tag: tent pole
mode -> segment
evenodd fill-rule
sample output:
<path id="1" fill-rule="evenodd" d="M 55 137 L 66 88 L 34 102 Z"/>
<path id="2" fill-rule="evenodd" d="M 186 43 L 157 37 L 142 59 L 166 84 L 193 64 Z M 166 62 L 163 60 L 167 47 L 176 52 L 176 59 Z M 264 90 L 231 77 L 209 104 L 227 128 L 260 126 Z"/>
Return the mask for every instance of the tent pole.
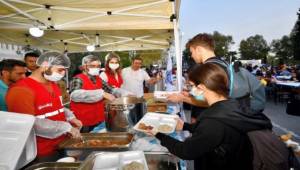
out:
<path id="1" fill-rule="evenodd" d="M 116 44 L 128 42 L 134 40 L 130 38 L 130 39 L 123 40 L 110 43 L 108 43 L 101 45 L 103 47 L 104 46 Z M 151 35 L 145 35 L 147 36 L 136 37 L 137 40 L 142 40 L 142 39 L 151 37 Z"/>
<path id="2" fill-rule="evenodd" d="M 19 4 L 24 4 L 32 6 L 40 7 L 44 8 L 46 6 L 36 3 L 34 3 L 21 0 L 9 0 L 10 2 L 21 3 Z"/>
<path id="3" fill-rule="evenodd" d="M 18 25 L 28 26 L 32 26 L 32 25 L 24 23 L 20 23 L 12 21 L 4 20 L 0 20 L 1 23 L 6 23 Z"/>
<path id="4" fill-rule="evenodd" d="M 176 62 L 176 66 L 177 70 L 176 73 L 178 89 L 177 90 L 181 91 L 182 89 L 182 58 L 180 46 L 180 39 L 179 24 L 177 18 L 174 18 L 173 21 L 174 32 L 175 44 L 175 50 Z M 173 9 L 175 12 L 175 5 L 173 1 Z"/>
<path id="5" fill-rule="evenodd" d="M 1 2 L 7 6 L 11 8 L 21 14 L 29 18 L 30 19 L 37 21 L 38 21 L 38 19 L 31 15 L 25 12 L 11 4 L 3 0 L 0 0 L 0 2 Z"/>
<path id="6" fill-rule="evenodd" d="M 60 29 L 64 28 L 65 25 L 75 24 L 85 21 L 100 17 L 105 16 L 107 15 L 105 14 L 98 14 L 96 15 L 87 17 L 76 20 L 75 20 L 68 22 L 58 25 L 53 26 L 56 28 L 60 28 Z"/>
<path id="7" fill-rule="evenodd" d="M 127 37 L 119 36 L 108 35 L 102 34 L 102 37 L 104 37 L 114 38 L 126 40 L 133 39 L 131 37 Z"/>
<path id="8" fill-rule="evenodd" d="M 138 9 L 151 6 L 166 2 L 170 1 L 168 0 L 159 0 L 157 1 L 145 4 L 134 6 L 128 8 L 122 9 L 115 11 L 114 12 L 118 13 L 132 10 L 137 9 Z"/>
<path id="9" fill-rule="evenodd" d="M 142 14 L 136 14 L 128 13 L 114 12 L 115 15 L 126 16 L 131 16 L 142 17 L 157 18 L 170 19 L 170 17 L 168 16 L 156 15 Z"/>
<path id="10" fill-rule="evenodd" d="M 169 45 L 169 43 L 165 41 L 158 41 L 152 40 L 140 39 L 136 39 L 139 41 L 144 42 L 151 43 L 159 45 Z"/>
<path id="11" fill-rule="evenodd" d="M 15 13 L 11 14 L 0 16 L 0 19 L 4 18 L 8 18 L 13 17 L 17 15 L 18 15 L 18 13 Z M 28 13 L 42 10 L 45 8 L 35 8 L 33 9 L 32 9 L 24 11 L 24 12 Z"/>
<path id="12" fill-rule="evenodd" d="M 86 37 L 74 37 L 76 38 L 64 39 L 63 41 L 71 41 L 84 39 Z M 62 40 L 57 40 L 49 43 L 52 43 L 50 44 L 60 43 L 61 41 Z"/>
<path id="13" fill-rule="evenodd" d="M 110 43 L 107 43 L 100 46 L 103 47 L 108 45 L 111 45 L 123 43 L 128 42 L 133 40 L 131 39 L 127 40 L 123 40 Z"/>

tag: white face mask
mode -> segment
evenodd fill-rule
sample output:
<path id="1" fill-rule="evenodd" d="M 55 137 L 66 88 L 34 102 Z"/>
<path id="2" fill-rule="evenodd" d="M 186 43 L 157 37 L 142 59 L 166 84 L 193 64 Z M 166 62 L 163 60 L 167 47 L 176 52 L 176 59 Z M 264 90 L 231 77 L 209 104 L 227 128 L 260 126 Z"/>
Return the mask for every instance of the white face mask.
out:
<path id="1" fill-rule="evenodd" d="M 94 76 L 95 76 L 99 75 L 100 69 L 101 68 L 89 68 L 88 74 Z"/>
<path id="2" fill-rule="evenodd" d="M 119 68 L 119 64 L 111 64 L 110 62 L 109 67 L 110 68 L 113 70 L 117 70 L 115 69 Z"/>
<path id="3" fill-rule="evenodd" d="M 48 80 L 49 81 L 55 82 L 60 80 L 65 76 L 56 72 L 54 72 L 50 75 L 44 74 L 44 78 Z"/>

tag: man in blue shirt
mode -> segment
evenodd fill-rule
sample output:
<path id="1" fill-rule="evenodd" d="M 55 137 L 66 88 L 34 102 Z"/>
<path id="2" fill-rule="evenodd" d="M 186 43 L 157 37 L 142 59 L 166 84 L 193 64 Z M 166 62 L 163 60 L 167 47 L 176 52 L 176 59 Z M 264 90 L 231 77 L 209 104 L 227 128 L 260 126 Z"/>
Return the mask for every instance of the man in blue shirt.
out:
<path id="1" fill-rule="evenodd" d="M 23 61 L 12 59 L 8 59 L 6 60 L 2 60 L 0 63 L 0 76 L 1 74 L 0 81 L 0 110 L 3 111 L 7 111 L 7 105 L 6 107 L 5 97 L 9 86 L 21 79 L 24 78 L 25 78 L 26 69 L 26 65 Z"/>

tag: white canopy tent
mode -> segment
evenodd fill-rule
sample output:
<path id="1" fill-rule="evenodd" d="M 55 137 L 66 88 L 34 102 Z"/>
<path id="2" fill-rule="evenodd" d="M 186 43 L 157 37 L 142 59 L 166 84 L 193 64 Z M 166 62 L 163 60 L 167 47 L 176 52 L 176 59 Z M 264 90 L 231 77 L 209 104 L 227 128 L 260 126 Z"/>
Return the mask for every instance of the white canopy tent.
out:
<path id="1" fill-rule="evenodd" d="M 18 45 L 29 45 L 40 49 L 53 50 L 62 52 L 67 50 L 70 53 L 86 51 L 86 46 L 89 45 L 95 46 L 96 51 L 117 51 L 167 49 L 174 42 L 175 46 L 177 66 L 177 76 L 179 81 L 181 78 L 181 56 L 178 18 L 179 14 L 180 0 L 82 0 L 80 1 L 68 0 L 0 0 L 0 42 Z M 45 31 L 44 36 L 37 38 L 30 35 L 28 30 L 32 27 L 38 27 Z"/>

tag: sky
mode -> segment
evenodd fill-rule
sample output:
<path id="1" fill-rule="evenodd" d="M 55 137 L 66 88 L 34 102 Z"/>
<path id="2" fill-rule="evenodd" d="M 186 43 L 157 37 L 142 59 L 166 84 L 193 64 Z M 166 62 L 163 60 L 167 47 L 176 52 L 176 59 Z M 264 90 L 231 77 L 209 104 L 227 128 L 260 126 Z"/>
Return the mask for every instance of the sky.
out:
<path id="1" fill-rule="evenodd" d="M 263 35 L 269 44 L 274 39 L 279 39 L 284 35 L 289 35 L 297 19 L 297 13 L 300 6 L 300 0 L 181 0 L 180 15 L 180 28 L 182 32 L 182 41 L 183 45 L 196 34 L 205 32 L 208 33 L 213 33 L 213 31 L 217 31 L 223 34 L 232 36 L 235 43 L 232 47 L 232 50 L 238 50 L 238 48 L 240 41 L 254 35 L 258 34 Z"/>

